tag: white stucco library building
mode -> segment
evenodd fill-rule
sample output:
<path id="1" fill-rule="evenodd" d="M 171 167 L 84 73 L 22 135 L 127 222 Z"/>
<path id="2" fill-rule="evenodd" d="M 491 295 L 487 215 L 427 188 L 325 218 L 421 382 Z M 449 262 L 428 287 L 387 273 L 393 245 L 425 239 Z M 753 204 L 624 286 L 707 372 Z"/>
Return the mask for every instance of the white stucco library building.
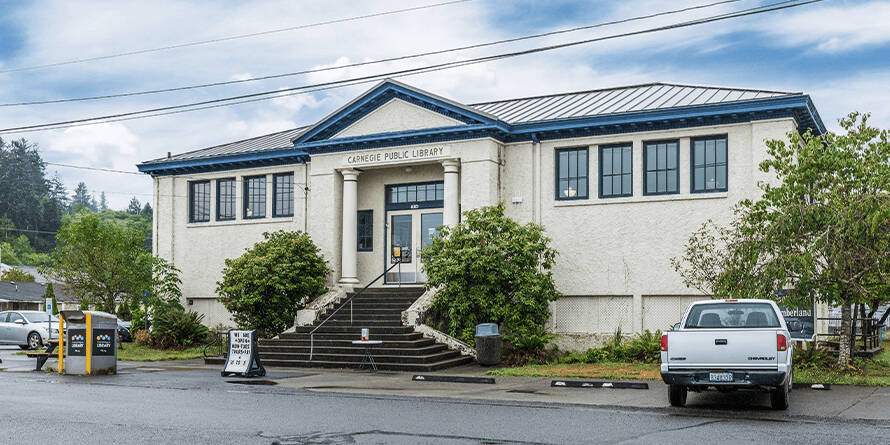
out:
<path id="1" fill-rule="evenodd" d="M 558 288 L 566 296 L 552 305 L 551 331 L 561 334 L 563 345 L 583 347 L 619 329 L 626 333 L 668 328 L 679 319 L 688 302 L 703 297 L 698 291 L 685 287 L 669 260 L 681 254 L 689 235 L 708 219 L 724 224 L 730 220 L 734 203 L 758 194 L 757 182 L 771 180 L 756 167 L 767 154 L 765 142 L 798 130 L 826 131 L 808 94 L 658 83 L 465 105 L 395 81 L 384 81 L 318 122 L 308 126 L 143 162 L 138 169 L 154 177 L 154 253 L 173 262 L 182 272 L 183 292 L 189 308 L 205 314 L 206 324 L 231 324 L 227 311 L 216 301 L 215 288 L 226 258 L 238 257 L 270 230 L 306 230 L 321 249 L 332 270 L 328 286 L 362 286 L 387 269 L 397 246 L 403 262 L 400 272 L 391 272 L 376 286 L 419 285 L 425 281 L 421 251 L 440 226 L 458 223 L 462 211 L 503 202 L 511 219 L 542 224 L 559 255 L 553 272 Z"/>

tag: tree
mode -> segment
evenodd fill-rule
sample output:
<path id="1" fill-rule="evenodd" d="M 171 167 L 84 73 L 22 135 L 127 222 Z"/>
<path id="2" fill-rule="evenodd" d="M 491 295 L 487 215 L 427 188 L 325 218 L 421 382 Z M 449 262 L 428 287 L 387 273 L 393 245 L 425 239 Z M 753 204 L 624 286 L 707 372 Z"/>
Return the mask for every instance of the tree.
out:
<path id="1" fill-rule="evenodd" d="M 35 282 L 35 276 L 29 273 L 16 268 L 10 268 L 2 273 L 0 276 L 0 281 L 27 282 Z"/>
<path id="2" fill-rule="evenodd" d="M 108 209 L 106 197 L 104 192 L 103 190 L 100 194 L 99 209 L 100 211 L 104 211 Z"/>
<path id="3" fill-rule="evenodd" d="M 555 337 L 546 331 L 545 326 L 550 317 L 549 303 L 558 299 L 560 295 L 554 284 L 551 269 L 558 253 L 549 246 L 550 239 L 545 235 L 543 227 L 532 223 L 521 225 L 504 215 L 503 203 L 495 206 L 465 211 L 463 221 L 455 227 L 443 227 L 441 232 L 423 252 L 428 277 L 427 288 L 440 288 L 431 307 L 447 321 L 450 334 L 470 344 L 474 344 L 474 328 L 476 324 L 486 322 L 500 323 L 504 339 L 518 352 L 534 353 L 542 349 Z"/>
<path id="4" fill-rule="evenodd" d="M 136 215 L 140 214 L 141 210 L 141 205 L 139 201 L 136 197 L 131 198 L 131 199 L 127 208 L 127 212 L 131 214 Z"/>
<path id="5" fill-rule="evenodd" d="M 148 218 L 150 221 L 153 217 L 153 210 L 151 206 L 147 201 L 141 211 L 141 215 L 144 217 Z"/>
<path id="6" fill-rule="evenodd" d="M 742 201 L 736 210 L 736 217 L 731 225 L 709 238 L 707 225 L 690 239 L 685 256 L 673 263 L 688 285 L 712 287 L 714 296 L 731 296 L 739 298 L 769 298 L 781 290 L 788 291 L 782 302 L 793 305 L 808 304 L 812 299 L 841 307 L 842 317 L 839 339 L 838 366 L 846 366 L 851 355 L 852 305 L 870 304 L 874 307 L 885 302 L 890 294 L 890 142 L 887 131 L 868 127 L 868 115 L 853 113 L 839 121 L 845 134 L 828 133 L 821 135 L 790 133 L 787 141 L 777 140 L 767 141 L 768 159 L 759 164 L 761 171 L 776 173 L 776 184 L 761 184 L 761 199 Z M 704 269 L 707 263 L 715 264 L 713 273 Z"/>
<path id="7" fill-rule="evenodd" d="M 257 329 L 262 337 L 272 337 L 292 326 L 298 311 L 313 298 L 325 292 L 325 280 L 329 270 L 319 249 L 305 232 L 290 232 L 282 230 L 263 234 L 264 240 L 257 243 L 238 258 L 226 259 L 221 281 L 217 282 L 217 292 L 220 296 L 219 300 L 232 314 L 237 324 L 242 328 Z"/>
<path id="8" fill-rule="evenodd" d="M 141 295 L 142 291 L 150 287 L 151 273 L 150 275 L 151 256 L 143 250 L 145 231 L 138 228 L 102 220 L 98 214 L 82 212 L 68 219 L 57 234 L 57 245 L 52 254 L 53 268 L 45 268 L 46 274 L 55 277 L 66 285 L 80 300 L 94 303 L 102 310 L 115 313 L 117 299 L 127 296 Z"/>
<path id="9" fill-rule="evenodd" d="M 94 212 L 98 210 L 93 197 L 90 193 L 85 183 L 83 182 L 79 182 L 74 191 L 74 195 L 72 199 L 71 210 L 72 213 L 77 213 L 83 210 L 90 210 Z"/>
<path id="10" fill-rule="evenodd" d="M 53 284 L 50 282 L 46 284 L 45 298 L 51 298 L 52 306 L 52 311 L 53 315 L 58 315 L 58 306 L 56 297 L 54 291 Z"/>

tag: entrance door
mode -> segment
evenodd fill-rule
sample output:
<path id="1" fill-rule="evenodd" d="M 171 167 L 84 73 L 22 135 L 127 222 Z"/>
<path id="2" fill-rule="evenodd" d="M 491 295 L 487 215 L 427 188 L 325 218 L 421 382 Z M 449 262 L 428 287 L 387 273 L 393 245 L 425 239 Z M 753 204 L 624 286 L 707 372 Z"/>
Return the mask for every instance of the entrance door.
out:
<path id="1" fill-rule="evenodd" d="M 386 277 L 386 284 L 415 284 L 424 283 L 427 278 L 423 270 L 423 261 L 421 253 L 421 249 L 427 246 L 438 233 L 438 229 L 442 224 L 442 213 L 438 211 L 422 210 L 416 210 L 388 211 L 387 256 L 387 267 L 401 260 L 401 264 L 388 273 Z"/>

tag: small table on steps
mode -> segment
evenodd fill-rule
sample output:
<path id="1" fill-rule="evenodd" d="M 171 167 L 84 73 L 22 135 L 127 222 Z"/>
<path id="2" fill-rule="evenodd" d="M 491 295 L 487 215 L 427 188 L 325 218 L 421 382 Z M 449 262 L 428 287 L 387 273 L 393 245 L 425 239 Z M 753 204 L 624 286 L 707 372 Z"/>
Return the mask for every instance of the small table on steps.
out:
<path id="1" fill-rule="evenodd" d="M 364 341 L 360 340 L 351 341 L 353 345 L 360 345 L 364 346 L 364 355 L 361 363 L 359 369 L 363 369 L 367 363 L 374 372 L 378 371 L 377 367 L 372 355 L 371 350 L 372 346 L 376 346 L 380 345 L 384 342 L 380 340 L 368 340 Z"/>

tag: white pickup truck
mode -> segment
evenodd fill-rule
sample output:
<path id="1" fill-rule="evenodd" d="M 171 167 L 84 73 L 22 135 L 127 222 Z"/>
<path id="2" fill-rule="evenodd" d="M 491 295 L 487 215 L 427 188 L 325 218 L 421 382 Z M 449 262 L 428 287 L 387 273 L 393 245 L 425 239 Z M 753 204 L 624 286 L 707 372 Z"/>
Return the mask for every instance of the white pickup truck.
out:
<path id="1" fill-rule="evenodd" d="M 788 327 L 778 307 L 773 301 L 748 299 L 744 300 L 727 299 L 699 301 L 691 304 L 680 323 L 661 337 L 661 374 L 663 381 L 669 385 L 669 400 L 672 406 L 685 406 L 688 390 L 697 391 L 712 389 L 720 391 L 750 390 L 769 391 L 772 409 L 788 409 L 792 378 L 792 346 Z M 800 326 L 794 325 L 796 331 Z"/>

